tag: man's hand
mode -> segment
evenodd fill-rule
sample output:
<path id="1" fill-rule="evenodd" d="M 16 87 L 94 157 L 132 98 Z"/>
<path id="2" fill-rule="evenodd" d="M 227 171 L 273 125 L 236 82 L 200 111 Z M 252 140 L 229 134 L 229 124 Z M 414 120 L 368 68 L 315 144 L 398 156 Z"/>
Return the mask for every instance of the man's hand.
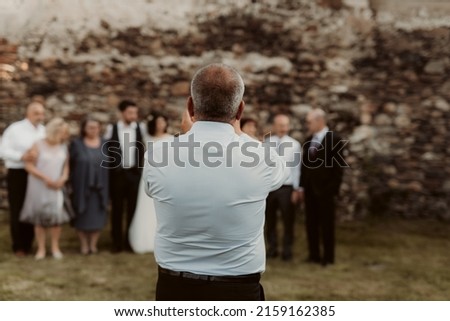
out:
<path id="1" fill-rule="evenodd" d="M 35 163 L 38 157 L 38 152 L 34 149 L 33 148 L 27 151 L 22 155 L 21 160 L 25 162 L 30 162 Z"/>
<path id="2" fill-rule="evenodd" d="M 299 204 L 299 203 L 303 202 L 304 198 L 304 194 L 303 190 L 294 190 L 291 195 L 291 202 L 295 205 Z"/>
<path id="3" fill-rule="evenodd" d="M 295 191 L 292 191 L 291 196 L 291 200 L 292 204 L 297 205 L 299 201 L 299 192 L 297 190 L 293 190 Z"/>

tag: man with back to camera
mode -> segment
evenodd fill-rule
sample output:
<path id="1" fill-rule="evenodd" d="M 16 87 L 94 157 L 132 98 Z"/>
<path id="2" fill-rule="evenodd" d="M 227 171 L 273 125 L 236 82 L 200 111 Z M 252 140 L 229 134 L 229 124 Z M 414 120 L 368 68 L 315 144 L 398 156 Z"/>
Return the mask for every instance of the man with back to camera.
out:
<path id="1" fill-rule="evenodd" d="M 185 119 L 194 121 L 191 130 L 168 142 L 156 142 L 147 155 L 143 176 L 147 194 L 154 199 L 157 218 L 157 230 L 155 242 L 155 257 L 159 266 L 155 300 L 264 300 L 264 292 L 259 282 L 261 273 L 265 270 L 265 250 L 263 233 L 265 200 L 269 192 L 280 187 L 287 174 L 283 161 L 274 153 L 269 153 L 266 160 L 263 145 L 245 136 L 236 134 L 235 129 L 244 109 L 244 84 L 240 75 L 231 67 L 221 64 L 212 64 L 198 70 L 191 83 L 191 95 L 188 99 L 187 106 L 190 116 Z M 161 165 L 165 157 L 167 164 Z"/>
<path id="2" fill-rule="evenodd" d="M 143 166 L 143 159 L 145 150 L 145 146 L 143 140 L 143 130 L 138 123 L 138 106 L 132 101 L 124 100 L 119 103 L 118 107 L 120 115 L 120 119 L 117 123 L 108 125 L 104 138 L 108 141 L 104 146 L 104 151 L 110 160 L 104 164 L 110 169 L 110 177 L 109 181 L 110 187 L 111 209 L 111 232 L 113 244 L 112 252 L 116 253 L 125 250 L 131 250 L 128 239 L 128 230 L 130 225 L 136 208 L 139 183 Z M 126 230 L 124 231 L 122 226 L 124 206 L 126 202 Z"/>
<path id="3" fill-rule="evenodd" d="M 266 142 L 272 142 L 278 153 L 289 166 L 290 175 L 286 179 L 278 190 L 272 192 L 268 195 L 266 203 L 266 236 L 268 247 L 267 257 L 273 258 L 278 256 L 277 215 L 277 210 L 280 209 L 283 226 L 283 234 L 281 260 L 288 261 L 293 258 L 292 249 L 294 237 L 295 206 L 298 201 L 298 197 L 300 170 L 300 159 L 301 147 L 299 142 L 288 135 L 290 130 L 290 121 L 288 116 L 284 114 L 276 114 L 273 119 L 273 126 L 271 135 L 266 138 Z"/>
<path id="4" fill-rule="evenodd" d="M 45 116 L 45 110 L 42 103 L 35 101 L 27 106 L 25 119 L 11 124 L 4 132 L 1 147 L 2 157 L 5 161 L 5 165 L 8 170 L 7 175 L 7 181 L 8 199 L 10 214 L 10 228 L 13 252 L 20 257 L 30 253 L 34 236 L 34 228 L 32 224 L 20 222 L 20 214 L 25 198 L 28 179 L 28 174 L 24 168 L 25 161 L 31 161 L 37 159 L 37 153 L 29 150 L 36 141 L 45 137 L 45 129 L 42 123 Z"/>
<path id="5" fill-rule="evenodd" d="M 307 259 L 308 262 L 321 264 L 324 266 L 335 263 L 335 198 L 338 194 L 343 174 L 343 168 L 347 166 L 342 155 L 342 150 L 345 144 L 340 137 L 329 129 L 326 124 L 326 113 L 321 109 L 315 109 L 307 114 L 307 124 L 309 136 L 306 142 L 303 146 L 303 157 L 300 181 L 300 185 L 303 190 L 301 198 L 305 200 L 306 223 L 306 227 L 309 255 Z M 323 251 L 320 248 L 322 243 Z"/>

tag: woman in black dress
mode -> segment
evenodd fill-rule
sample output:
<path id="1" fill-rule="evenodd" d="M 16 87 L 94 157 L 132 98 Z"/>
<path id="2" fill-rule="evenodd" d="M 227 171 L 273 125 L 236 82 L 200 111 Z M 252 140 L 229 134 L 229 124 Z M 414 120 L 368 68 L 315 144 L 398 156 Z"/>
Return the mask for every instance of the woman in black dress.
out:
<path id="1" fill-rule="evenodd" d="M 97 245 L 100 233 L 106 224 L 107 220 L 108 188 L 108 170 L 100 164 L 105 160 L 106 156 L 102 152 L 102 145 L 106 142 L 100 137 L 101 126 L 100 122 L 92 118 L 87 118 L 82 121 L 80 128 L 80 137 L 73 140 L 69 148 L 70 158 L 70 181 L 72 193 L 72 204 L 76 214 L 74 222 L 74 226 L 77 230 L 79 235 L 81 252 L 84 255 L 98 253 Z"/>

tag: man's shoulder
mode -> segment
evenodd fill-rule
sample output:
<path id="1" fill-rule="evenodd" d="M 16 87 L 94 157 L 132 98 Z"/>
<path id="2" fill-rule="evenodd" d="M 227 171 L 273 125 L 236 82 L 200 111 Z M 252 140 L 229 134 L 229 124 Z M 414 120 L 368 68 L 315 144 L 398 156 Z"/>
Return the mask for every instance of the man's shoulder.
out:
<path id="1" fill-rule="evenodd" d="M 43 124 L 39 124 L 38 127 L 37 127 L 40 132 L 45 132 L 45 126 Z"/>
<path id="2" fill-rule="evenodd" d="M 300 144 L 300 142 L 298 140 L 291 136 L 287 136 L 288 140 L 289 140 L 295 143 Z"/>
<path id="3" fill-rule="evenodd" d="M 17 127 L 24 126 L 26 123 L 26 119 L 22 119 L 17 121 L 12 123 L 9 127 L 15 128 Z"/>
<path id="4" fill-rule="evenodd" d="M 247 142 L 251 143 L 255 143 L 259 145 L 262 145 L 262 143 L 258 140 L 244 133 L 242 133 L 242 134 L 237 137 L 239 138 L 237 138 L 240 143 L 247 143 Z"/>
<path id="5" fill-rule="evenodd" d="M 12 123 L 8 126 L 6 128 L 4 132 L 4 134 L 9 132 L 10 133 L 16 130 L 19 130 L 25 123 L 25 119 L 23 119 Z"/>
<path id="6" fill-rule="evenodd" d="M 342 138 L 336 131 L 329 129 L 331 130 L 328 130 L 325 136 L 325 138 L 331 140 L 335 142 L 338 141 L 342 140 Z"/>
<path id="7" fill-rule="evenodd" d="M 293 145 L 290 145 L 294 147 L 298 147 L 300 146 L 300 142 L 296 139 L 291 136 L 287 135 L 284 137 L 283 138 L 283 142 L 285 143 L 289 143 Z"/>

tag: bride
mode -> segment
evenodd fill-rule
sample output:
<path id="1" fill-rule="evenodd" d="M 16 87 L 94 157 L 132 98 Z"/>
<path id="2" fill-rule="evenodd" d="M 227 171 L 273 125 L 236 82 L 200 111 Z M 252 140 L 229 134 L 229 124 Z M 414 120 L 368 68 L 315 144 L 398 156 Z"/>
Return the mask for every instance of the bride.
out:
<path id="1" fill-rule="evenodd" d="M 136 208 L 129 230 L 129 240 L 132 250 L 136 253 L 146 253 L 153 252 L 154 248 L 154 241 L 156 229 L 156 217 L 153 199 L 148 196 L 145 192 L 143 180 L 141 177 Z M 168 120 L 164 115 L 158 114 L 152 114 L 147 124 L 148 135 L 146 135 L 146 142 L 155 141 L 162 139 L 166 139 L 172 135 L 167 134 Z"/>

